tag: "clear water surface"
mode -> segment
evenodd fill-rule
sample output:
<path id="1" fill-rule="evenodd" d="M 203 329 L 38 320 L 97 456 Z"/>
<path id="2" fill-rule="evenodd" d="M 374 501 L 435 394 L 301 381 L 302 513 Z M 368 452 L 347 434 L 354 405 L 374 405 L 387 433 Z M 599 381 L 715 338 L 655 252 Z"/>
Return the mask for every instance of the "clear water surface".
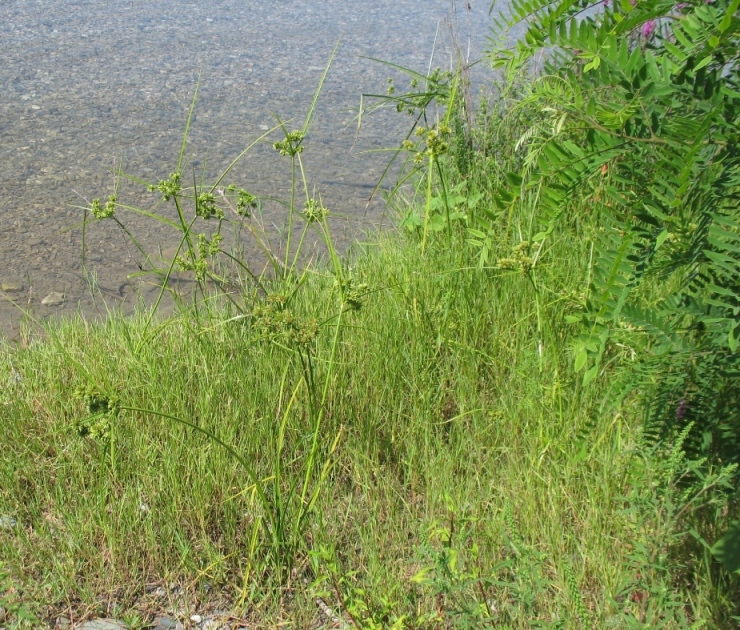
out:
<path id="1" fill-rule="evenodd" d="M 151 183 L 174 171 L 190 102 L 200 75 L 199 96 L 185 160 L 185 173 L 206 173 L 206 180 L 222 170 L 243 148 L 275 123 L 275 114 L 300 126 L 334 45 L 339 42 L 337 54 L 326 80 L 304 156 L 309 180 L 341 222 L 334 223 L 345 243 L 381 218 L 383 202 L 366 203 L 372 186 L 377 182 L 389 155 L 371 150 L 398 145 L 408 120 L 392 111 L 365 118 L 358 133 L 356 117 L 362 93 L 384 92 L 388 76 L 397 76 L 399 88 L 407 86 L 400 74 L 362 57 L 377 57 L 425 72 L 435 49 L 434 66 L 449 67 L 454 56 L 449 24 L 456 23 L 460 43 L 475 57 L 488 33 L 488 0 L 456 3 L 445 0 L 129 0 L 0 0 L 0 282 L 5 290 L 0 297 L 0 336 L 15 337 L 23 314 L 8 298 L 37 318 L 77 311 L 90 315 L 118 305 L 130 309 L 140 296 L 150 300 L 156 288 L 130 276 L 142 259 L 114 223 L 100 222 L 87 226 L 87 275 L 82 268 L 82 206 L 113 193 L 115 168 L 121 161 L 126 172 Z M 270 144 L 274 138 L 252 150 L 227 179 L 260 195 L 286 195 L 289 178 L 288 160 L 278 158 Z M 174 233 L 129 213 L 121 217 L 150 251 L 173 252 Z M 123 182 L 119 195 L 129 203 L 156 210 L 157 197 L 140 185 Z M 65 294 L 65 303 L 48 305 L 42 301 L 53 291 Z M 282 215 L 270 216 L 266 205 L 266 221 L 281 229 Z"/>

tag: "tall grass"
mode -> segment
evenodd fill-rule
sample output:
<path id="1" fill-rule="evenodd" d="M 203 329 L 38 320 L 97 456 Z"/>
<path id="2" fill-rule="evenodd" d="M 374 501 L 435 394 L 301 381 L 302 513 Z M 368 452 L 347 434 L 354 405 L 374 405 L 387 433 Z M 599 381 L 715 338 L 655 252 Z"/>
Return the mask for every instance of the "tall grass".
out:
<path id="1" fill-rule="evenodd" d="M 299 357 L 258 339 L 241 320 L 199 329 L 185 316 L 158 325 L 156 338 L 143 345 L 148 317 L 113 319 L 103 324 L 60 324 L 53 332 L 54 341 L 29 341 L 27 348 L 3 352 L 3 443 L 0 511 L 14 515 L 19 525 L 0 532 L 3 558 L 23 596 L 40 615 L 71 606 L 84 612 L 111 594 L 133 607 L 144 583 L 179 581 L 195 590 L 207 583 L 225 589 L 235 604 L 269 628 L 280 618 L 299 626 L 317 613 L 304 581 L 326 576 L 327 565 L 337 569 L 354 588 L 341 596 L 356 599 L 362 591 L 379 624 L 406 615 L 435 615 L 445 604 L 434 591 L 442 586 L 411 579 L 447 548 L 476 549 L 472 570 L 482 572 L 493 618 L 521 628 L 536 621 L 579 628 L 577 592 L 596 627 L 618 614 L 636 596 L 625 590 L 637 579 L 629 555 L 642 545 L 657 544 L 641 531 L 651 512 L 620 497 L 656 464 L 646 461 L 647 471 L 630 472 L 630 453 L 639 443 L 632 421 L 623 413 L 594 422 L 589 414 L 600 398 L 598 390 L 584 393 L 555 368 L 567 360 L 565 345 L 541 353 L 532 285 L 520 274 L 476 271 L 464 257 L 445 248 L 428 249 L 425 256 L 415 247 L 384 236 L 365 254 L 355 254 L 355 273 L 370 285 L 361 310 L 348 313 L 335 350 L 333 334 L 319 334 L 314 362 L 325 370 L 335 351 L 322 422 L 317 434 L 309 395 L 293 395 L 305 388 Z M 320 487 L 300 543 L 291 550 L 291 572 L 282 576 L 270 559 L 275 527 L 298 527 L 275 519 L 279 500 L 306 483 L 306 463 L 311 456 L 332 464 L 309 478 Z M 120 411 L 109 423 L 116 457 L 110 458 L 103 438 L 80 437 L 75 425 L 88 414 L 83 401 L 73 395 L 93 374 L 101 391 L 116 392 Z M 312 272 L 293 305 L 294 312 L 323 319 L 336 301 L 333 277 Z M 583 274 L 574 262 L 578 240 L 562 239 L 562 264 L 545 268 L 546 282 Z M 543 312 L 554 322 L 553 338 L 565 340 L 564 301 L 550 300 Z M 709 593 L 684 591 L 693 616 L 707 615 Z M 253 470 L 253 477 L 204 431 L 230 446 Z M 182 427 L 136 409 L 152 409 L 197 425 Z M 479 602 L 479 590 L 461 579 L 449 586 Z M 330 551 L 331 562 L 322 562 L 314 575 L 310 551 Z M 305 495 L 280 517 L 297 519 L 307 506 Z M 334 589 L 323 597 L 332 608 L 341 608 Z M 382 622 L 381 601 L 392 603 Z M 327 581 L 315 586 L 323 594 Z"/>

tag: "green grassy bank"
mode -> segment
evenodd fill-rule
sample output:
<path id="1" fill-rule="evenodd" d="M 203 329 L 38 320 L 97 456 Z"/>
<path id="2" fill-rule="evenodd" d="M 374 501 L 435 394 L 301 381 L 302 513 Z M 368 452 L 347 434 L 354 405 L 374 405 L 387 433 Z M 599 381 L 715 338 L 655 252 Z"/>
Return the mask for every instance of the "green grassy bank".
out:
<path id="1" fill-rule="evenodd" d="M 661 627 L 685 627 L 680 619 L 710 619 L 715 594 L 700 553 L 688 563 L 668 560 L 679 493 L 657 487 L 672 464 L 641 444 L 636 419 L 626 410 L 599 417 L 600 386 L 582 390 L 570 368 L 567 294 L 585 277 L 583 238 L 566 232 L 541 271 L 542 294 L 538 295 L 525 275 L 516 271 L 480 270 L 463 255 L 435 245 L 422 254 L 416 242 L 384 235 L 354 258 L 354 276 L 365 285 L 361 308 L 347 310 L 336 330 L 338 292 L 331 276 L 311 272 L 288 305 L 295 320 L 323 322 L 309 350 L 317 381 L 327 386 L 313 472 L 306 477 L 315 427 L 300 355 L 280 333 L 268 339 L 258 327 L 216 316 L 200 321 L 184 315 L 145 330 L 145 316 L 94 324 L 75 321 L 51 327 L 47 336 L 14 349 L 4 347 L 0 362 L 2 431 L 0 511 L 17 519 L 17 526 L 0 530 L 0 547 L 12 597 L 43 619 L 68 609 L 83 617 L 115 603 L 119 612 L 135 610 L 148 583 L 184 584 L 192 605 L 208 599 L 209 585 L 260 627 L 308 627 L 322 616 L 314 603 L 318 593 L 337 615 L 355 616 L 360 627 L 391 627 L 399 618 L 410 627 L 589 627 L 624 626 L 630 618 L 661 620 Z M 244 468 L 223 448 L 193 428 L 134 408 L 165 413 L 202 427 L 233 447 L 253 468 L 268 497 L 262 504 Z M 79 424 L 91 414 L 77 391 L 91 388 L 118 397 L 119 412 L 94 419 L 89 433 Z M 270 510 L 282 510 L 286 530 L 280 563 L 290 569 L 284 575 L 271 560 L 271 544 L 260 523 L 276 524 Z M 306 478 L 317 499 L 303 526 L 297 526 L 301 488 Z"/>

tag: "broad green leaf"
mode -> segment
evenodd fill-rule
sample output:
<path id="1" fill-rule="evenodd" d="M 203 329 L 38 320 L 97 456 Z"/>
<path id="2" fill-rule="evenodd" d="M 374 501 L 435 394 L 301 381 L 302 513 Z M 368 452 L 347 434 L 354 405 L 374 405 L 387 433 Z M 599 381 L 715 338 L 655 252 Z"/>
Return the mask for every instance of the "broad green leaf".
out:
<path id="1" fill-rule="evenodd" d="M 429 222 L 429 228 L 433 231 L 438 232 L 444 230 L 446 225 L 446 222 L 444 217 L 438 214 L 435 214 L 430 217 Z"/>
<path id="2" fill-rule="evenodd" d="M 506 173 L 506 178 L 509 184 L 514 188 L 520 188 L 523 179 L 521 175 L 515 172 L 510 171 Z"/>
<path id="3" fill-rule="evenodd" d="M 731 25 L 733 16 L 740 6 L 740 0 L 733 0 L 733 1 L 728 8 L 719 26 L 720 32 L 724 33 Z"/>
<path id="4" fill-rule="evenodd" d="M 712 554 L 722 563 L 729 572 L 734 573 L 740 572 L 740 521 L 733 521 L 727 532 L 713 546 L 711 550 Z"/>
<path id="5" fill-rule="evenodd" d="M 581 348 L 576 355 L 574 368 L 576 372 L 578 372 L 585 367 L 587 361 L 588 355 L 585 348 Z"/>
<path id="6" fill-rule="evenodd" d="M 590 62 L 584 66 L 584 73 L 588 73 L 592 70 L 595 70 L 599 68 L 601 60 L 599 56 L 594 56 L 591 62 Z"/>
<path id="7" fill-rule="evenodd" d="M 595 365 L 589 369 L 585 372 L 583 380 L 583 384 L 586 385 L 592 381 L 596 377 L 598 373 L 598 365 Z"/>
<path id="8" fill-rule="evenodd" d="M 707 66 L 711 63 L 713 59 L 713 55 L 710 54 L 703 59 L 695 66 L 694 71 L 697 71 Z"/>
<path id="9" fill-rule="evenodd" d="M 665 241 L 670 235 L 669 231 L 664 229 L 658 236 L 656 240 L 655 249 L 656 252 L 662 245 Z"/>
<path id="10" fill-rule="evenodd" d="M 433 570 L 430 568 L 424 568 L 418 572 L 411 578 L 411 582 L 423 585 L 432 584 L 434 581 L 433 577 L 429 577 Z"/>

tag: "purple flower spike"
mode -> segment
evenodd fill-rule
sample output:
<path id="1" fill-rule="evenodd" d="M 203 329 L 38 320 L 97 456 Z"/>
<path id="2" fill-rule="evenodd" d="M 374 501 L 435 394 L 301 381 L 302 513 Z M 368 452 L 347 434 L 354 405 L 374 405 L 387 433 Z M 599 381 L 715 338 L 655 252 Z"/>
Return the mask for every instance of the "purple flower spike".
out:
<path id="1" fill-rule="evenodd" d="M 655 20 L 648 20 L 642 25 L 641 32 L 642 36 L 647 39 L 651 37 L 655 31 L 656 25 Z"/>
<path id="2" fill-rule="evenodd" d="M 681 399 L 676 409 L 676 420 L 682 420 L 685 416 L 686 412 L 688 408 L 688 405 L 685 399 Z"/>

